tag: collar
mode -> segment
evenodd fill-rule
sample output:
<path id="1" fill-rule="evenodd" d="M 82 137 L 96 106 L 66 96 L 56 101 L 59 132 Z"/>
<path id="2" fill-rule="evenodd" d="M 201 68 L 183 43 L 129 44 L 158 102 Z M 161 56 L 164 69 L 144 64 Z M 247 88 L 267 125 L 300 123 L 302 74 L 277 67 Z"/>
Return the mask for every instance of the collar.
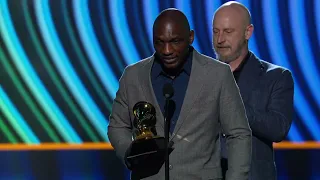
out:
<path id="1" fill-rule="evenodd" d="M 236 73 L 241 72 L 241 71 L 250 58 L 251 57 L 251 53 L 249 50 L 248 52 L 244 59 L 234 71 L 233 73 Z"/>

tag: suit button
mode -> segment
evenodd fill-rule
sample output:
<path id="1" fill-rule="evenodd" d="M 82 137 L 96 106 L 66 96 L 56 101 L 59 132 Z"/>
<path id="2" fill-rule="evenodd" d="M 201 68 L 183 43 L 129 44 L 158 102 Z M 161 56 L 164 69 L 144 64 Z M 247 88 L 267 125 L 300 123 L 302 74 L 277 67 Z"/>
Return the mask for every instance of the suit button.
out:
<path id="1" fill-rule="evenodd" d="M 226 137 L 226 135 L 224 134 L 221 135 L 224 137 Z"/>
<path id="2" fill-rule="evenodd" d="M 171 170 L 173 168 L 171 164 L 170 163 L 169 168 Z"/>

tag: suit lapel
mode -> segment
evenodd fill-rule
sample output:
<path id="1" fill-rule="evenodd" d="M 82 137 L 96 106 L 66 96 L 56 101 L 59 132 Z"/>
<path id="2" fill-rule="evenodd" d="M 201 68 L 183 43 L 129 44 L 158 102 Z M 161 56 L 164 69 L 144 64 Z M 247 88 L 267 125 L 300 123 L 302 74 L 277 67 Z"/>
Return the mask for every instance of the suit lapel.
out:
<path id="1" fill-rule="evenodd" d="M 145 64 L 143 69 L 142 67 L 139 73 L 139 77 L 140 87 L 145 97 L 146 101 L 150 103 L 155 107 L 157 114 L 156 116 L 157 122 L 158 123 L 163 127 L 164 127 L 164 118 L 161 110 L 155 95 L 152 84 L 151 79 L 151 71 L 154 60 L 154 54 L 148 61 L 147 59 Z M 146 72 L 150 72 L 148 73 L 146 75 Z"/>
<path id="2" fill-rule="evenodd" d="M 179 116 L 176 126 L 174 130 L 173 134 L 170 139 L 173 139 L 181 127 L 184 121 L 187 117 L 193 107 L 194 102 L 197 98 L 202 89 L 202 88 L 204 84 L 203 77 L 206 75 L 207 71 L 202 67 L 205 67 L 206 62 L 204 61 L 203 60 L 199 53 L 195 50 L 193 52 L 192 66 L 191 73 L 188 85 L 184 99 Z"/>

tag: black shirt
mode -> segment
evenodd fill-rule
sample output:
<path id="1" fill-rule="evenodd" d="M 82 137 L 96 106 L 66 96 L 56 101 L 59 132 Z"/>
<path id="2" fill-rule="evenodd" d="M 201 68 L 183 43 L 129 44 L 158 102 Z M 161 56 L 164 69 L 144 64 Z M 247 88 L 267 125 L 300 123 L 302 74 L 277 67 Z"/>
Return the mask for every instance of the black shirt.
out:
<path id="1" fill-rule="evenodd" d="M 237 83 L 239 78 L 239 77 L 243 68 L 247 62 L 251 55 L 251 52 L 249 51 L 242 62 L 240 64 L 233 72 L 233 75 L 236 81 Z"/>
<path id="2" fill-rule="evenodd" d="M 191 72 L 192 62 L 192 51 L 191 51 L 188 56 L 187 60 L 184 64 L 182 69 L 179 74 L 172 79 L 172 78 L 163 71 L 161 66 L 157 60 L 154 62 L 151 73 L 151 77 L 153 89 L 157 100 L 163 114 L 164 114 L 165 99 L 163 95 L 163 86 L 167 83 L 171 83 L 175 92 L 171 99 L 174 103 L 175 105 L 175 109 L 170 109 L 172 115 L 171 119 L 170 128 L 170 132 L 173 133 L 173 131 L 177 122 L 183 102 L 187 88 Z"/>

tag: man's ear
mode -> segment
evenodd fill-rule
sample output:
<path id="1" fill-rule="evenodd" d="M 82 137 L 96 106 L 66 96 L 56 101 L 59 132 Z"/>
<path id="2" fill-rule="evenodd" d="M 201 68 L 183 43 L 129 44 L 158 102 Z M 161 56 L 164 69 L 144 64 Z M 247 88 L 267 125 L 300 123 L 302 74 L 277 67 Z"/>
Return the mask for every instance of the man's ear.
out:
<path id="1" fill-rule="evenodd" d="M 194 31 L 192 30 L 190 30 L 189 35 L 189 45 L 191 45 L 193 43 L 194 39 Z"/>
<path id="2" fill-rule="evenodd" d="M 246 30 L 245 35 L 246 40 L 249 40 L 253 33 L 254 28 L 253 24 L 249 24 L 251 25 L 247 26 Z"/>

